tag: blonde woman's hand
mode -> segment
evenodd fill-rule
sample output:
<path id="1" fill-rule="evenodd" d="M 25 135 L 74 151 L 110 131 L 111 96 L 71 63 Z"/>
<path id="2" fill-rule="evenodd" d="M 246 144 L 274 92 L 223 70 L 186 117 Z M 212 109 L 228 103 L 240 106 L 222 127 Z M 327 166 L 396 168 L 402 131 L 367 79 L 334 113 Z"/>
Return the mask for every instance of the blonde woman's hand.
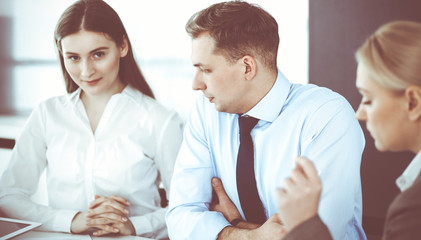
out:
<path id="1" fill-rule="evenodd" d="M 290 177 L 284 180 L 283 188 L 277 190 L 279 212 L 279 216 L 287 231 L 289 231 L 303 222 L 318 214 L 318 208 L 322 187 L 322 185 L 316 169 L 311 161 L 303 157 L 296 157 L 296 168 L 292 170 Z"/>

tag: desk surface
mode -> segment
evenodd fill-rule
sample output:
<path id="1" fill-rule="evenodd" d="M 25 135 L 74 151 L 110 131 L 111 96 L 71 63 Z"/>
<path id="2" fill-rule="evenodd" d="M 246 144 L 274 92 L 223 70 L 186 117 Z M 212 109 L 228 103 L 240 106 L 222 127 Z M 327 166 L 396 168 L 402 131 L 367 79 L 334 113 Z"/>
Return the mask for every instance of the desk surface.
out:
<path id="1" fill-rule="evenodd" d="M 87 235 L 80 235 L 63 233 L 49 232 L 33 231 L 29 231 L 31 232 L 24 233 L 12 239 L 15 240 L 68 240 L 113 240 L 117 239 L 126 240 L 151 240 L 150 238 L 146 238 L 135 236 L 131 236 L 109 237 L 106 236 L 102 237 L 95 237 Z"/>

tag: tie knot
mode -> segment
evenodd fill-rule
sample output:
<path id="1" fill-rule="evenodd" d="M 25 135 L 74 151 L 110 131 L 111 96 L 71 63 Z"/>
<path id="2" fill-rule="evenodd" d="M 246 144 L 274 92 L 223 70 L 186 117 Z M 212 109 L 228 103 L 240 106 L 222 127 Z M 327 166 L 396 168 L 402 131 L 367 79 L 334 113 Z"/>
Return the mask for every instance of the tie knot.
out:
<path id="1" fill-rule="evenodd" d="M 255 126 L 259 120 L 259 119 L 253 117 L 247 116 L 240 116 L 239 118 L 239 122 L 240 134 L 245 133 L 250 133 L 251 131 Z"/>

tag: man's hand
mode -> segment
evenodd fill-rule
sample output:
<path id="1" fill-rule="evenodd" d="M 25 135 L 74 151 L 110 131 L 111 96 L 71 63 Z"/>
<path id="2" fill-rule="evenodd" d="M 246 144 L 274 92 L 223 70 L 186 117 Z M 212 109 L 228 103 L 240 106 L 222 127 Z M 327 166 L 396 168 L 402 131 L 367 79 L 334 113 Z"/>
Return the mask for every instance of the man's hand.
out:
<path id="1" fill-rule="evenodd" d="M 281 240 L 287 233 L 286 229 L 285 229 L 280 220 L 278 215 L 274 214 L 260 227 L 252 231 L 251 239 L 268 240 L 274 240 L 278 239 Z"/>
<path id="2" fill-rule="evenodd" d="M 228 221 L 231 222 L 235 219 L 242 219 L 242 218 L 237 208 L 226 193 L 222 183 L 220 179 L 215 177 L 213 178 L 212 179 L 212 186 L 216 196 L 213 196 L 213 200 L 211 203 L 209 211 L 214 211 L 221 212 Z"/>
<path id="3" fill-rule="evenodd" d="M 239 223 L 236 227 L 227 227 L 223 229 L 220 233 L 218 237 L 219 240 L 224 239 L 272 239 L 270 240 L 282 239 L 286 233 L 286 231 L 280 222 L 279 217 L 275 214 L 270 218 L 261 226 L 256 224 L 248 223 L 243 221 Z M 240 214 L 238 210 L 226 193 L 223 186 L 222 182 L 217 178 L 212 178 L 212 185 L 216 196 L 214 196 L 210 208 L 211 211 L 217 211 L 222 213 L 227 220 L 231 222 L 233 220 L 237 218 L 242 219 Z"/>
<path id="4" fill-rule="evenodd" d="M 136 233 L 133 225 L 128 217 L 128 213 L 127 207 L 131 206 L 127 200 L 119 196 L 103 197 L 99 196 L 95 196 L 95 200 L 91 204 L 87 213 L 86 218 L 87 226 L 92 227 L 99 229 L 99 230 L 92 233 L 96 236 L 100 236 L 112 233 L 118 233 L 122 235 L 135 235 Z"/>
<path id="5" fill-rule="evenodd" d="M 318 176 L 316 169 L 311 161 L 303 157 L 296 157 L 296 168 L 291 173 L 290 177 L 285 180 L 283 188 L 277 190 L 279 213 L 280 218 L 285 225 L 285 228 L 289 231 L 311 217 L 317 215 L 319 202 L 322 188 L 321 182 Z"/>
<path id="6" fill-rule="evenodd" d="M 281 240 L 287 233 L 286 229 L 285 229 L 280 221 L 279 216 L 275 214 L 267 220 L 264 224 L 257 228 L 253 229 L 247 229 L 231 227 L 231 226 L 225 228 L 220 232 L 218 236 L 218 240 L 228 240 L 226 239 L 235 240 Z"/>

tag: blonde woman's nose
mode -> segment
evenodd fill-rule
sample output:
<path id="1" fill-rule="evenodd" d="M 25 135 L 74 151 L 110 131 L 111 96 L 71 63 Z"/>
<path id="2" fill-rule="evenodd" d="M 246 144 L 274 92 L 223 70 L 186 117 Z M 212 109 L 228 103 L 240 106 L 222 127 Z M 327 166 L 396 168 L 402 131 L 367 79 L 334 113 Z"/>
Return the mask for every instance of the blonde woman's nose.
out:
<path id="1" fill-rule="evenodd" d="M 363 105 L 362 107 L 362 104 L 360 104 L 355 114 L 356 118 L 361 121 L 366 121 L 367 119 L 366 114 L 366 112 Z"/>

